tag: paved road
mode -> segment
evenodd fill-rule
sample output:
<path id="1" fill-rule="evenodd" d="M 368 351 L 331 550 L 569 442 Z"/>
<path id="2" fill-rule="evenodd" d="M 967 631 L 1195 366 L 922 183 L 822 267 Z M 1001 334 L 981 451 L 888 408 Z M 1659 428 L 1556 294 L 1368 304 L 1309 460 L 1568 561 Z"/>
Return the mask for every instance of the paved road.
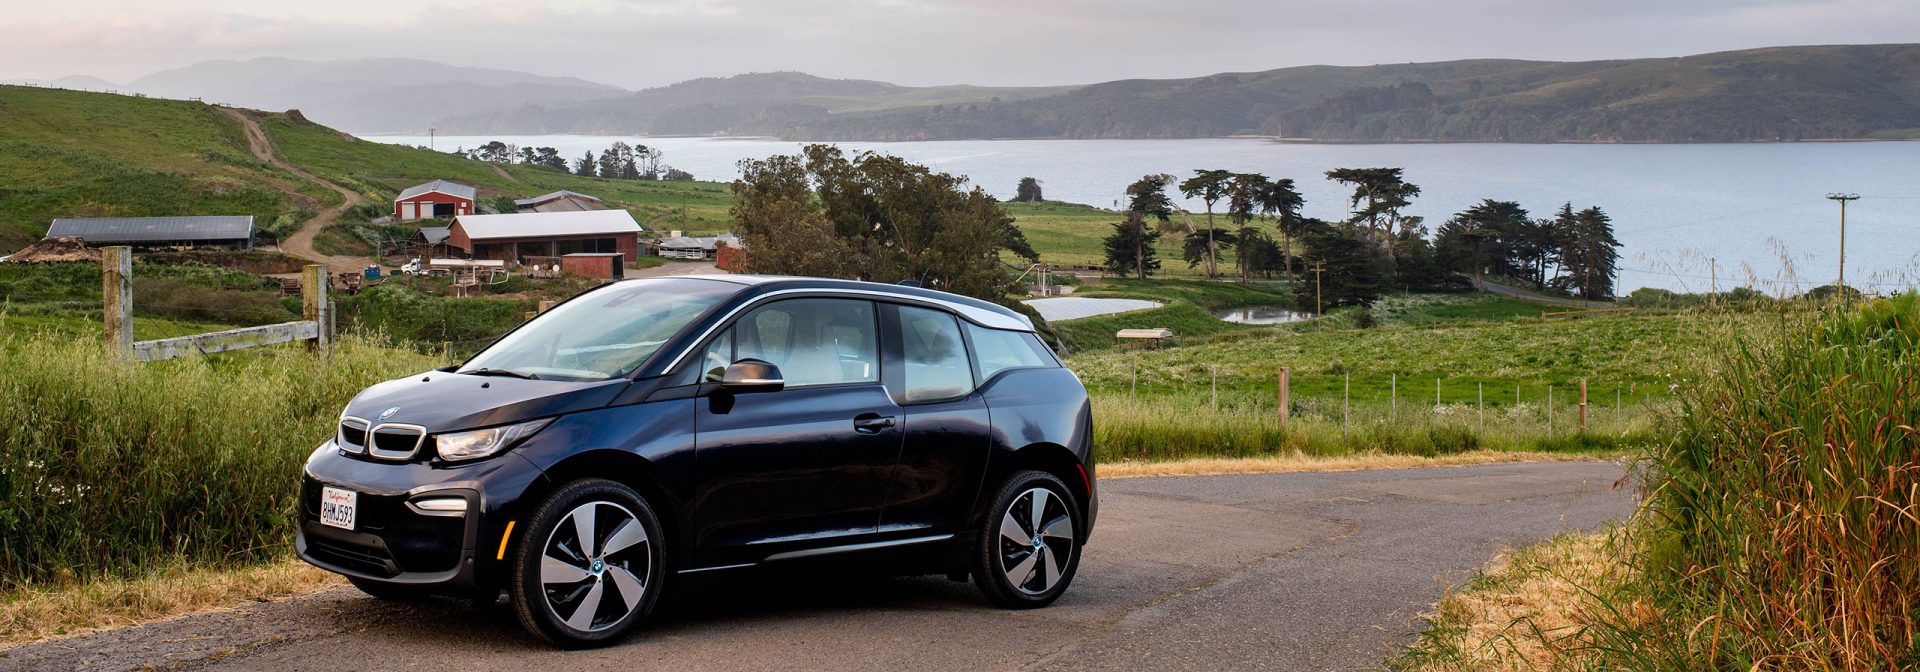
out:
<path id="1" fill-rule="evenodd" d="M 1421 629 L 1418 617 L 1451 585 L 1467 579 L 1503 547 L 1539 541 L 1563 530 L 1589 529 L 1629 514 L 1634 503 L 1619 466 L 1604 463 L 1541 463 L 1386 471 L 1128 479 L 1103 482 L 1103 513 L 1076 584 L 1049 609 L 1019 612 L 989 609 L 970 586 L 936 578 L 868 579 L 746 574 L 706 583 L 667 603 L 649 628 L 616 648 L 576 652 L 554 651 L 530 640 L 505 609 L 477 610 L 450 602 L 409 606 L 380 603 L 345 588 L 299 599 L 3 651 L 0 669 L 124 669 L 149 664 L 173 669 L 342 671 L 347 670 L 902 670 L 1327 670 L 1372 669 Z"/>

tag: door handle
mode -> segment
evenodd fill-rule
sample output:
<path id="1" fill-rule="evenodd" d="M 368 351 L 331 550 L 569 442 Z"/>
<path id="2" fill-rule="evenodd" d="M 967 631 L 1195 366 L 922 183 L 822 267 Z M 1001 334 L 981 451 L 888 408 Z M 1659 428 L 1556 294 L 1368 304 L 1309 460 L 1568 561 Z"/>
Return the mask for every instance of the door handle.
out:
<path id="1" fill-rule="evenodd" d="M 880 416 L 876 414 L 863 414 L 856 417 L 853 422 L 855 430 L 862 433 L 873 434 L 894 427 L 897 421 L 894 416 Z"/>

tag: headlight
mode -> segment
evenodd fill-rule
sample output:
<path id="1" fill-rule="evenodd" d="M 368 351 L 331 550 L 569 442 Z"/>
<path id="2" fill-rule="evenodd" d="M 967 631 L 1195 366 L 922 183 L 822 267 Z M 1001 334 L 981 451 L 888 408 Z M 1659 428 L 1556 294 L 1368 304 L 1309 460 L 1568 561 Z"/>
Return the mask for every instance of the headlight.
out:
<path id="1" fill-rule="evenodd" d="M 552 419 L 548 418 L 523 423 L 463 432 L 440 434 L 435 437 L 436 450 L 441 460 L 460 461 L 477 459 L 493 455 L 515 445 L 551 423 Z"/>

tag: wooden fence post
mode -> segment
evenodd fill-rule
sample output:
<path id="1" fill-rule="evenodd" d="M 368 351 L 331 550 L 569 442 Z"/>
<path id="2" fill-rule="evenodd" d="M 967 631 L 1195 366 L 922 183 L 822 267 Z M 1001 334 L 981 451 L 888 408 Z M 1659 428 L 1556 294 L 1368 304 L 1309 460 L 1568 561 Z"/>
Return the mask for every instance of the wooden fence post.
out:
<path id="1" fill-rule="evenodd" d="M 331 279 L 326 266 L 317 264 L 304 265 L 302 276 L 302 320 L 315 322 L 318 327 L 315 339 L 309 342 L 309 349 L 313 351 L 324 351 L 331 345 L 332 335 L 328 330 L 327 295 Z"/>
<path id="2" fill-rule="evenodd" d="M 1218 412 L 1217 376 L 1217 365 L 1210 365 L 1210 403 L 1213 411 Z"/>
<path id="3" fill-rule="evenodd" d="M 1588 390 L 1587 379 L 1581 378 L 1579 388 L 1580 392 L 1579 411 L 1579 432 L 1584 433 L 1587 428 Z"/>
<path id="4" fill-rule="evenodd" d="M 1397 424 L 1397 372 L 1390 375 L 1390 424 Z"/>
<path id="5" fill-rule="evenodd" d="M 1547 388 L 1546 415 L 1546 436 L 1550 441 L 1553 437 L 1553 387 L 1550 383 Z"/>
<path id="6" fill-rule="evenodd" d="M 1285 429 L 1290 413 L 1290 371 L 1288 367 L 1283 366 L 1278 369 L 1278 386 L 1277 390 L 1278 400 L 1278 420 L 1280 428 Z"/>
<path id="7" fill-rule="evenodd" d="M 104 347 L 109 357 L 125 361 L 133 361 L 133 336 L 132 259 L 131 248 L 126 246 L 102 247 L 104 339 Z"/>

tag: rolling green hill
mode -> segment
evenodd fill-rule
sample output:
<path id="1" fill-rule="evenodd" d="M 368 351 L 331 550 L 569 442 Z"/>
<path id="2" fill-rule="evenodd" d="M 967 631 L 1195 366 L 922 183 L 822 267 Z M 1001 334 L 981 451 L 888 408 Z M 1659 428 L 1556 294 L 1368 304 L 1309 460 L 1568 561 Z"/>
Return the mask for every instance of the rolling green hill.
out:
<path id="1" fill-rule="evenodd" d="M 1253 134 L 1325 141 L 1669 142 L 1713 142 L 1920 137 L 1920 44 L 1780 47 L 1669 58 L 1574 62 L 1474 60 L 1353 67 L 1310 66 L 1165 80 L 1128 80 L 1055 88 L 911 87 L 862 80 L 830 80 L 792 72 L 696 80 L 613 99 L 526 107 L 441 122 L 440 128 L 472 133 L 622 133 L 776 135 L 794 140 L 879 141 L 1011 138 L 1187 138 Z"/>
<path id="2" fill-rule="evenodd" d="M 841 115 L 784 129 L 786 137 L 834 140 L 893 140 L 1022 137 L 1115 138 L 1169 138 L 1256 134 L 1330 141 L 1682 142 L 1920 137 L 1920 44 L 1770 48 L 1670 58 L 1565 63 L 1491 60 L 1357 67 L 1314 66 L 1176 80 L 1130 80 L 1086 86 L 1064 94 L 1001 104 L 931 107 Z"/>
<path id="3" fill-rule="evenodd" d="M 283 235 L 317 210 L 340 202 L 338 193 L 255 158 L 249 152 L 240 125 L 211 105 L 197 102 L 0 85 L 0 250 L 11 251 L 40 238 L 54 217 L 252 214 L 262 228 Z M 562 189 L 595 194 L 630 210 L 648 228 L 725 229 L 731 197 L 725 184 L 705 182 L 641 182 L 586 178 L 523 165 L 499 167 L 446 154 L 361 140 L 293 115 L 242 110 L 259 122 L 283 159 L 320 177 L 365 194 L 372 204 L 386 203 L 401 188 L 440 177 L 476 186 L 483 200 L 497 196 L 525 197 Z"/>

